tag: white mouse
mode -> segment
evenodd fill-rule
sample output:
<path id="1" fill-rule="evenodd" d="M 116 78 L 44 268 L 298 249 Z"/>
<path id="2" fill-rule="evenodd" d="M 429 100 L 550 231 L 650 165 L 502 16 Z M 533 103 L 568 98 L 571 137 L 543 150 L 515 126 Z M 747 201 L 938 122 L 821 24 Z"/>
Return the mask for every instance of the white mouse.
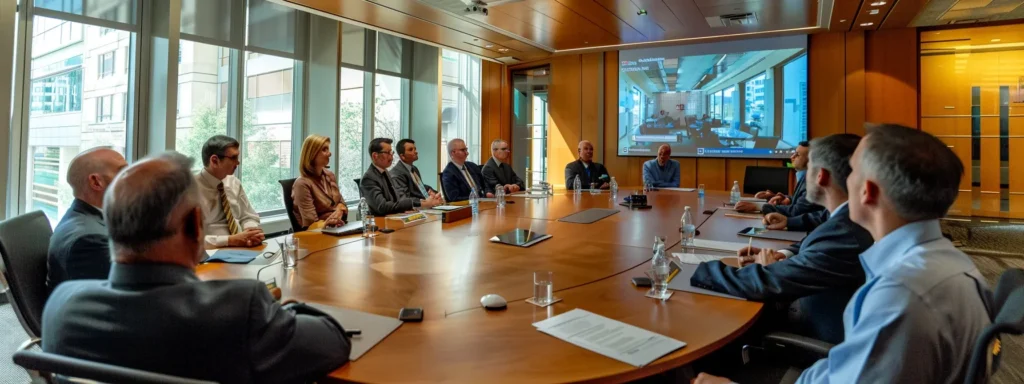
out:
<path id="1" fill-rule="evenodd" d="M 507 305 L 507 301 L 502 296 L 494 294 L 487 294 L 481 298 L 480 302 L 483 307 L 488 310 L 498 310 L 505 309 Z"/>

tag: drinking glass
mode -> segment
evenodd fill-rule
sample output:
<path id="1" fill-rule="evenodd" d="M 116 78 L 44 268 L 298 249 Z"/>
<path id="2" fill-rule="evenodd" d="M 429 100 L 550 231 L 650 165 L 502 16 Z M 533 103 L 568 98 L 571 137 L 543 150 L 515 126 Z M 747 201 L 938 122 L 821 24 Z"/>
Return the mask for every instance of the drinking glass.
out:
<path id="1" fill-rule="evenodd" d="M 299 251 L 299 239 L 293 236 L 285 238 L 283 253 L 283 267 L 286 269 L 291 269 L 297 266 Z"/>
<path id="2" fill-rule="evenodd" d="M 590 183 L 590 193 L 593 195 L 599 194 L 599 184 L 595 182 L 591 182 L 593 183 Z"/>
<path id="3" fill-rule="evenodd" d="M 538 304 L 545 304 L 549 302 L 553 299 L 553 272 L 547 271 L 536 271 L 534 274 L 534 301 Z"/>
<path id="4" fill-rule="evenodd" d="M 671 270 L 670 266 L 666 264 L 665 266 L 660 266 L 657 268 L 652 268 L 644 273 L 651 279 L 652 285 L 648 294 L 655 297 L 663 298 L 667 295 L 668 287 L 668 278 Z"/>

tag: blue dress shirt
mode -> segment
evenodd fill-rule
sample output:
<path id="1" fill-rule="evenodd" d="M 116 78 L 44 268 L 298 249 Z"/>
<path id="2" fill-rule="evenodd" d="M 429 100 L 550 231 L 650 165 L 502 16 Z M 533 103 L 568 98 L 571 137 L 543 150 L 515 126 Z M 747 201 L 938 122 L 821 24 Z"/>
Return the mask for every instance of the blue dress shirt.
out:
<path id="1" fill-rule="evenodd" d="M 867 280 L 849 302 L 844 313 L 845 341 L 831 349 L 827 358 L 820 360 L 803 372 L 797 383 L 905 383 L 960 383 L 964 381 L 971 351 L 977 337 L 990 320 L 986 305 L 989 294 L 981 275 L 971 260 L 942 236 L 938 220 L 927 220 L 904 225 L 877 242 L 860 256 Z"/>
<path id="2" fill-rule="evenodd" d="M 680 184 L 680 167 L 677 161 L 669 159 L 663 167 L 659 165 L 657 159 L 653 159 L 645 162 L 643 165 L 643 181 L 652 185 L 657 188 L 667 187 L 672 188 L 677 188 Z"/>

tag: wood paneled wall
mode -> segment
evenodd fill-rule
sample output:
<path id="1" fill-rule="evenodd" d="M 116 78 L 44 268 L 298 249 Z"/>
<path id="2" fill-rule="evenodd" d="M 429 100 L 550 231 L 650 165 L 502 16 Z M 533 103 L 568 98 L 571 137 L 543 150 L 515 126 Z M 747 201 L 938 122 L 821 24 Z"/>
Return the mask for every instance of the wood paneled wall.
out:
<path id="1" fill-rule="evenodd" d="M 809 129 L 811 138 L 844 132 L 864 134 L 864 122 L 892 122 L 914 127 L 918 126 L 918 101 L 917 30 L 908 28 L 865 32 L 811 34 L 809 41 Z M 618 51 L 560 56 L 522 66 L 550 64 L 552 79 L 549 90 L 549 139 L 548 158 L 550 181 L 557 186 L 565 184 L 561 177 L 563 166 L 576 158 L 576 145 L 581 138 L 591 140 L 597 147 L 596 157 L 623 186 L 638 186 L 642 184 L 642 163 L 650 158 L 617 156 L 618 64 Z M 783 160 L 724 159 L 712 158 L 675 158 L 681 164 L 681 187 L 690 187 L 704 183 L 708 189 L 729 189 L 734 179 L 742 183 L 746 165 L 782 166 Z M 511 131 L 508 98 L 509 70 L 492 68 L 498 64 L 484 63 L 484 142 L 489 143 L 489 137 L 509 137 Z M 496 112 L 488 105 L 493 99 L 503 103 L 499 122 L 487 115 Z M 603 103 L 603 125 L 598 124 L 601 103 Z M 489 92 L 502 92 L 501 96 L 488 96 Z M 495 82 L 502 84 L 501 88 L 487 86 Z M 502 76 L 502 80 L 488 80 L 492 76 Z M 603 82 L 602 92 L 598 92 L 599 85 Z"/>
<path id="2" fill-rule="evenodd" d="M 512 120 L 511 115 L 512 110 L 511 103 L 511 83 L 510 74 L 507 66 L 489 61 L 482 61 L 481 83 L 482 87 L 481 104 L 481 148 L 472 150 L 479 150 L 481 164 L 491 157 L 490 144 L 495 139 L 502 138 L 509 142 L 513 155 L 515 151 L 514 143 L 510 141 Z"/>

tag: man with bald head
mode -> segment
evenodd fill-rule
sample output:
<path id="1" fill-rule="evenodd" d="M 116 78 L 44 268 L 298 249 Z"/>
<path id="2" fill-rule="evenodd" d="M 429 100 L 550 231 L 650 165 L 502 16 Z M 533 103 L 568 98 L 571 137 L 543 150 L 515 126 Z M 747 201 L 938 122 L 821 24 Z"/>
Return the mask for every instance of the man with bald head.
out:
<path id="1" fill-rule="evenodd" d="M 657 159 L 646 161 L 643 166 L 643 182 L 657 188 L 667 187 L 668 188 L 675 188 L 679 187 L 680 179 L 680 167 L 678 162 L 671 159 L 671 149 L 669 145 L 664 144 L 659 147 Z"/>
<path id="2" fill-rule="evenodd" d="M 117 173 L 127 165 L 123 155 L 109 148 L 94 148 L 81 153 L 72 160 L 68 169 L 67 180 L 73 191 L 74 200 L 56 227 L 50 240 L 47 264 L 47 287 L 51 290 L 64 281 L 79 279 L 106 279 L 110 266 L 110 258 L 108 242 L 108 233 L 102 216 L 103 195 Z"/>
<path id="3" fill-rule="evenodd" d="M 581 183 L 581 188 L 588 189 L 591 187 L 591 183 L 596 183 L 599 188 L 606 189 L 609 187 L 610 175 L 605 167 L 599 163 L 593 162 L 594 148 L 593 144 L 587 140 L 583 140 L 578 145 L 578 149 L 579 159 L 566 165 L 565 172 L 566 188 L 570 190 L 574 188 L 574 179 L 579 176 Z"/>
<path id="4" fill-rule="evenodd" d="M 56 288 L 45 305 L 42 322 L 42 348 L 46 352 L 153 372 L 216 382 L 249 382 L 286 383 L 315 381 L 348 361 L 351 345 L 338 321 L 311 307 L 296 302 L 280 306 L 270 294 L 265 284 L 256 280 L 222 280 L 200 281 L 193 270 L 204 256 L 204 225 L 199 188 L 191 169 L 193 160 L 174 151 L 141 161 L 124 170 L 113 182 L 104 199 L 104 212 L 113 250 L 113 261 L 107 281 L 83 280 L 67 282 Z"/>

